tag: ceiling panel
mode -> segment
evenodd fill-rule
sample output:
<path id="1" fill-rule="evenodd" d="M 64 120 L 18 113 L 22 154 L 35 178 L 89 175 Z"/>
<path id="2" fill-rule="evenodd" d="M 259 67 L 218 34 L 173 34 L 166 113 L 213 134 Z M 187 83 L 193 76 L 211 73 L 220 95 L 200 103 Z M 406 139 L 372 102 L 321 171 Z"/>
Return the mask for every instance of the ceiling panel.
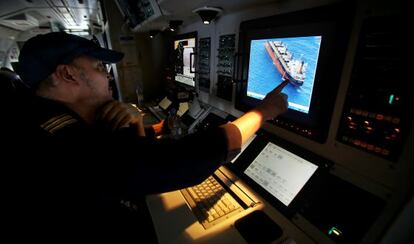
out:
<path id="1" fill-rule="evenodd" d="M 67 28 L 73 28 L 77 26 L 87 27 L 90 20 L 98 21 L 96 16 L 99 10 L 97 0 L 84 0 L 79 2 L 78 0 L 30 0 L 30 2 L 25 0 L 0 0 L 0 26 L 8 27 L 9 28 L 20 31 L 24 31 L 41 26 L 45 26 L 51 23 L 60 23 Z"/>

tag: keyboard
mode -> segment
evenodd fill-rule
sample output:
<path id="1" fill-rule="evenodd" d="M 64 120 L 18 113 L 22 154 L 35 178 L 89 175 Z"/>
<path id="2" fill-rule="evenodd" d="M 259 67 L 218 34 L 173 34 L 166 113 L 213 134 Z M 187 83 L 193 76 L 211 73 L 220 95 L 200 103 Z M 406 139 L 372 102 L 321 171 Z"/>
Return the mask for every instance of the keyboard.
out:
<path id="1" fill-rule="evenodd" d="M 182 194 L 190 206 L 194 214 L 205 229 L 207 229 L 231 217 L 244 210 L 242 207 L 213 176 L 209 176 L 205 181 L 198 185 L 180 190 Z"/>

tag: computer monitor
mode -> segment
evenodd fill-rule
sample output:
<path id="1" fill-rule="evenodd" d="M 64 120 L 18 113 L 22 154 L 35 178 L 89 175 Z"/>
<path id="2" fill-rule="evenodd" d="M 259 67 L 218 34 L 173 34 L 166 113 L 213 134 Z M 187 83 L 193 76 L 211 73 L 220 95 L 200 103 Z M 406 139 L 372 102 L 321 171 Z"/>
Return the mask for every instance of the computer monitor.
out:
<path id="1" fill-rule="evenodd" d="M 123 18 L 129 26 L 131 28 L 135 30 L 141 30 L 145 28 L 145 22 L 153 20 L 161 16 L 162 15 L 161 10 L 158 4 L 155 0 L 147 0 L 143 1 L 131 0 L 116 0 L 115 2 L 123 16 Z"/>
<path id="2" fill-rule="evenodd" d="M 195 88 L 195 55 L 197 48 L 197 32 L 185 33 L 187 34 L 178 35 L 174 38 L 173 47 L 174 72 L 174 77 L 175 81 L 184 86 L 188 88 Z"/>
<path id="3" fill-rule="evenodd" d="M 267 94 L 284 80 L 289 80 L 289 84 L 282 91 L 288 95 L 289 107 L 287 112 L 271 122 L 279 126 L 318 142 L 324 143 L 327 137 L 332 113 L 339 84 L 350 30 L 353 6 L 345 3 L 331 5 L 242 22 L 240 26 L 239 43 L 239 52 L 242 57 L 238 59 L 235 77 L 237 88 L 235 108 L 245 112 L 257 105 Z"/>
<path id="4" fill-rule="evenodd" d="M 291 217 L 313 197 L 318 196 L 320 189 L 320 185 L 324 182 L 333 163 L 330 161 L 292 143 L 275 136 L 267 132 L 260 130 L 250 144 L 233 163 L 226 166 L 233 171 L 258 193 L 282 213 L 289 217 Z"/>

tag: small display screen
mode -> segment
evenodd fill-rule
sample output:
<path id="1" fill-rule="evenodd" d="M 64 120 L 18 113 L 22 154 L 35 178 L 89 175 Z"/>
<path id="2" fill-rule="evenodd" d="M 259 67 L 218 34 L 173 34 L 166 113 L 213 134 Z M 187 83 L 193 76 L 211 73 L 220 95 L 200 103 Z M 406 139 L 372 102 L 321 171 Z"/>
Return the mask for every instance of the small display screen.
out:
<path id="1" fill-rule="evenodd" d="M 175 79 L 176 81 L 187 85 L 195 88 L 195 67 L 194 56 L 191 58 L 190 56 L 195 52 L 196 38 L 188 38 L 174 41 L 175 74 Z"/>
<path id="2" fill-rule="evenodd" d="M 267 144 L 259 154 L 247 168 L 244 172 L 250 178 L 286 206 L 288 206 L 317 170 L 318 166 L 284 149 L 270 142 L 267 143 Z"/>
<path id="3" fill-rule="evenodd" d="M 280 38 L 251 40 L 247 90 L 247 96 L 258 99 L 264 99 L 265 95 L 285 80 L 290 80 L 289 85 L 284 88 L 283 92 L 287 94 L 289 98 L 289 108 L 306 114 L 309 112 L 317 67 L 319 54 L 322 38 L 322 36 L 305 36 L 303 37 L 298 37 Z"/>

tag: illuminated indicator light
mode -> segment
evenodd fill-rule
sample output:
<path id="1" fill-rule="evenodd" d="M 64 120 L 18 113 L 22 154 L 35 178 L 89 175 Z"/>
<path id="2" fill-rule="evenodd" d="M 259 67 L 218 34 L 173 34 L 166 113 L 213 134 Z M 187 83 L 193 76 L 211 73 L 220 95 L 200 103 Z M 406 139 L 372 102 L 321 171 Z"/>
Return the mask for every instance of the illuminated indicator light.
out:
<path id="1" fill-rule="evenodd" d="M 394 98 L 394 94 L 391 94 L 389 97 L 388 102 L 390 105 L 393 104 Z"/>
<path id="2" fill-rule="evenodd" d="M 384 119 L 384 115 L 380 114 L 377 114 L 376 119 L 379 120 L 383 120 Z"/>
<path id="3" fill-rule="evenodd" d="M 340 236 L 342 235 L 342 232 L 338 229 L 336 227 L 332 227 L 328 232 L 329 235 L 333 235 Z"/>
<path id="4" fill-rule="evenodd" d="M 396 117 L 394 118 L 393 118 L 391 122 L 395 124 L 399 124 L 400 122 L 400 118 Z"/>
<path id="5" fill-rule="evenodd" d="M 398 133 L 400 132 L 400 129 L 398 128 L 393 129 Z"/>

